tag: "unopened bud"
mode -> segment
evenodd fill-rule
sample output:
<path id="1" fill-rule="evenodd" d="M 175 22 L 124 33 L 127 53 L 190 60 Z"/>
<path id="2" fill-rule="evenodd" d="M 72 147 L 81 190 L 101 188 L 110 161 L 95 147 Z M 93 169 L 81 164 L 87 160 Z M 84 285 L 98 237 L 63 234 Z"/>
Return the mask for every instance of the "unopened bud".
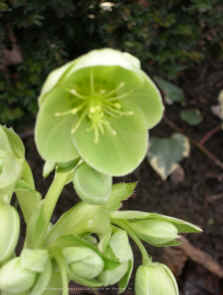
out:
<path id="1" fill-rule="evenodd" d="M 141 220 L 134 222 L 130 223 L 132 228 L 137 234 L 140 238 L 154 246 L 168 246 L 169 243 L 173 242 L 177 239 L 178 235 L 178 232 L 176 227 L 172 223 L 156 219 L 152 219 L 150 220 Z"/>
<path id="2" fill-rule="evenodd" d="M 22 294 L 20 293 L 30 289 L 34 283 L 36 277 L 36 273 L 29 270 L 23 268 L 22 266 L 20 257 L 16 257 L 4 265 L 0 270 L 0 288 L 2 291 Z"/>
<path id="3" fill-rule="evenodd" d="M 149 265 L 143 265 L 138 268 L 136 273 L 135 286 L 135 294 L 138 295 L 149 295 L 147 294 L 155 295 L 159 294 L 160 295 L 177 295 L 180 293 L 179 292 L 176 280 L 174 276 L 170 270 L 166 265 L 158 263 L 152 263 Z"/>
<path id="4" fill-rule="evenodd" d="M 85 247 L 68 247 L 63 249 L 63 254 L 68 264 L 70 264 L 71 272 L 80 277 L 88 279 L 92 279 L 96 277 L 102 272 L 104 265 L 104 263 L 102 259 L 96 252 L 89 248 Z"/>
<path id="5" fill-rule="evenodd" d="M 20 226 L 20 220 L 18 214 L 16 210 L 13 206 L 6 204 L 0 203 L 0 232 L 1 236 L 0 243 L 0 262 L 4 261 L 9 258 L 13 253 L 15 249 L 16 245 L 18 241 Z"/>

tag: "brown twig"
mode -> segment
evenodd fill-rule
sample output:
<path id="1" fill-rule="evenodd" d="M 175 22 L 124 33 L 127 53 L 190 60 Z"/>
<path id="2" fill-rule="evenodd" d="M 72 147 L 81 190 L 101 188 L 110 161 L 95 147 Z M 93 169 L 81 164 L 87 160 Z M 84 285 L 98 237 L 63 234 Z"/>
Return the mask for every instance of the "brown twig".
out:
<path id="1" fill-rule="evenodd" d="M 218 126 L 206 133 L 202 139 L 201 139 L 199 143 L 202 145 L 204 145 L 213 135 L 222 130 L 221 124 L 220 126 Z"/>
<path id="2" fill-rule="evenodd" d="M 185 237 L 181 237 L 180 239 L 182 242 L 183 243 L 179 246 L 185 253 L 190 259 L 201 265 L 207 269 L 212 273 L 221 278 L 223 278 L 223 268 L 208 254 L 199 249 L 195 248 Z"/>
<path id="3" fill-rule="evenodd" d="M 164 120 L 167 125 L 176 131 L 186 136 L 193 145 L 195 146 L 204 154 L 211 160 L 219 167 L 222 169 L 223 169 L 223 163 L 213 154 L 209 151 L 203 145 L 196 141 L 192 139 L 187 135 L 185 134 L 184 130 L 183 130 L 177 126 L 171 121 L 166 117 L 164 117 Z"/>

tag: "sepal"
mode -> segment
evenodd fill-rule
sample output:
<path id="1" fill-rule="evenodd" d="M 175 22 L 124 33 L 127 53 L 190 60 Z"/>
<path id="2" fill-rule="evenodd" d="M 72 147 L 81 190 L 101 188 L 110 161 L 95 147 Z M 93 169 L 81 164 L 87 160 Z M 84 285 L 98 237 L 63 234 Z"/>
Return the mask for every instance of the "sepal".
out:
<path id="1" fill-rule="evenodd" d="M 148 213 L 146 212 L 133 210 L 133 211 L 124 210 L 122 211 L 115 211 L 111 213 L 111 218 L 114 219 L 122 219 L 130 221 L 143 220 L 157 220 L 167 222 L 169 222 L 176 226 L 178 233 L 197 233 L 202 231 L 203 230 L 199 227 L 193 224 L 188 222 L 181 219 L 176 218 L 156 213 Z"/>
<path id="2" fill-rule="evenodd" d="M 13 253 L 17 244 L 20 230 L 20 221 L 19 216 L 16 210 L 13 206 L 6 204 L 0 203 L 0 231 L 1 235 L 0 244 L 0 262 L 2 262 L 8 259 Z"/>
<path id="3" fill-rule="evenodd" d="M 35 281 L 36 277 L 36 273 L 32 271 L 26 269 L 22 266 L 20 257 L 16 257 L 5 264 L 0 270 L 0 288 L 2 291 L 14 293 L 20 293 L 29 290 L 33 285 Z"/>
<path id="4" fill-rule="evenodd" d="M 99 172 L 94 169 L 86 164 L 87 163 L 83 163 L 79 166 L 78 166 L 76 170 L 74 175 L 73 182 L 74 188 L 76 192 L 81 199 L 81 200 L 86 202 L 90 204 L 101 205 L 106 204 L 111 194 L 112 186 L 112 177 Z"/>
<path id="5" fill-rule="evenodd" d="M 63 249 L 63 255 L 70 268 L 71 278 L 73 273 L 75 275 L 85 279 L 93 279 L 99 275 L 102 271 L 104 267 L 104 263 L 102 258 L 94 251 L 91 249 L 87 247 L 68 247 Z"/>
<path id="6" fill-rule="evenodd" d="M 149 295 L 147 294 L 156 295 L 156 294 L 163 295 L 179 295 L 179 292 L 176 280 L 173 275 L 169 268 L 165 265 L 158 263 L 152 263 L 148 265 L 142 265 L 137 269 L 135 281 L 135 294 L 138 295 Z"/>
<path id="7" fill-rule="evenodd" d="M 178 231 L 176 227 L 176 226 L 169 222 L 157 220 L 137 220 L 139 221 L 131 222 L 129 223 L 131 227 L 136 233 L 138 237 L 154 246 L 160 247 L 163 246 L 169 246 L 170 243 L 175 241 L 178 237 Z"/>

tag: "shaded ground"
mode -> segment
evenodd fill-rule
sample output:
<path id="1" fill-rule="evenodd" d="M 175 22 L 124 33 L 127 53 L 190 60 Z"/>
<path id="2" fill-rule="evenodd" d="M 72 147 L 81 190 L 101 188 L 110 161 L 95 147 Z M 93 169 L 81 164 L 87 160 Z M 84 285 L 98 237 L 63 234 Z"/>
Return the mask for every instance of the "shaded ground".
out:
<path id="1" fill-rule="evenodd" d="M 193 245 L 208 253 L 223 266 L 223 170 L 197 148 L 192 146 L 190 157 L 182 162 L 182 166 L 184 174 L 183 180 L 179 182 L 171 176 L 164 183 L 148 164 L 146 159 L 133 175 L 128 176 L 125 180 L 138 180 L 139 182 L 136 193 L 124 206 L 126 208 L 157 212 L 181 218 L 201 226 L 204 230 L 203 234 L 187 236 Z M 220 125 L 220 121 L 211 111 L 211 106 L 217 104 L 217 97 L 223 86 L 223 65 L 210 63 L 186 73 L 180 78 L 180 86 L 184 89 L 188 107 L 198 107 L 204 116 L 204 121 L 196 127 L 190 127 L 179 119 L 179 113 L 181 109 L 180 105 L 167 106 L 166 116 L 192 138 L 198 142 L 209 131 Z M 223 295 L 223 285 L 221 280 L 201 266 L 182 255 L 171 255 L 162 249 L 148 248 L 154 256 L 154 260 L 166 262 L 177 273 L 182 295 Z M 36 177 L 38 189 L 43 192 L 47 189 L 50 179 L 43 183 L 41 175 L 42 163 L 33 146 L 32 137 L 25 140 L 27 151 L 27 156 Z M 223 161 L 222 147 L 223 143 L 223 133 L 218 131 L 205 145 L 208 150 L 214 154 L 219 160 Z M 72 187 L 68 186 L 58 204 L 55 218 L 72 206 L 76 200 Z M 163 122 L 151 132 L 152 135 L 161 136 L 166 136 L 176 132 Z M 115 290 L 102 290 L 97 294 L 117 294 Z M 132 281 L 126 295 L 133 295 L 132 286 Z M 137 263 L 140 264 L 139 255 L 136 255 Z M 80 294 L 93 294 L 84 291 Z"/>

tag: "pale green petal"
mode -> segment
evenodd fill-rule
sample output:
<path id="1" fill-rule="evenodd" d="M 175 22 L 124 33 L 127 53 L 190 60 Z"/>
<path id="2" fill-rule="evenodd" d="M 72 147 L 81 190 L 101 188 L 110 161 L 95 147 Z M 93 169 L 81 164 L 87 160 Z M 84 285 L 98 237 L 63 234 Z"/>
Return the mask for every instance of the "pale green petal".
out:
<path id="1" fill-rule="evenodd" d="M 74 120 L 74 116 L 70 115 L 56 117 L 55 114 L 59 112 L 63 112 L 69 110 L 73 107 L 70 99 L 70 95 L 69 93 L 55 87 L 54 91 L 51 91 L 47 97 L 47 99 L 41 107 L 39 112 L 37 118 L 35 133 L 35 139 L 38 150 L 40 154 L 45 160 L 49 160 L 57 162 L 67 162 L 79 157 L 71 141 L 70 133 L 72 124 Z"/>
<path id="2" fill-rule="evenodd" d="M 83 159 L 91 166 L 95 169 L 105 174 L 116 176 L 121 176 L 132 172 L 141 162 L 146 154 L 148 143 L 148 137 L 147 132 L 142 114 L 134 109 L 134 116 L 122 116 L 110 119 L 111 127 L 118 133 L 115 135 L 106 127 L 104 134 L 101 134 L 97 143 L 95 143 L 93 130 L 89 130 L 89 124 L 87 119 L 84 120 L 78 129 L 73 135 L 72 139 L 75 146 Z"/>
<path id="3" fill-rule="evenodd" d="M 74 177 L 73 181 L 74 187 L 79 197 L 84 201 L 92 204 L 101 205 L 105 204 L 108 200 L 111 192 L 112 186 L 112 178 L 111 176 L 100 173 L 85 163 L 84 163 L 78 167 L 74 175 Z"/>
<path id="4" fill-rule="evenodd" d="M 128 53 L 122 52 L 112 49 L 102 49 L 98 50 L 94 50 L 84 55 L 77 59 L 75 65 L 72 69 L 68 74 L 68 78 L 74 72 L 82 68 L 88 67 L 101 66 L 118 66 L 129 70 L 138 71 L 140 67 L 140 62 L 137 58 L 133 56 Z"/>
<path id="5" fill-rule="evenodd" d="M 46 97 L 45 93 L 46 94 L 55 87 L 60 80 L 64 73 L 69 67 L 70 66 L 74 63 L 74 61 L 70 61 L 72 62 L 67 63 L 64 65 L 56 69 L 49 74 L 41 90 L 41 92 L 39 98 L 39 104 L 41 105 L 44 101 Z"/>
<path id="6" fill-rule="evenodd" d="M 154 127 L 162 119 L 164 108 L 161 95 L 158 89 L 154 83 L 145 73 L 141 72 L 141 74 L 144 78 L 144 82 L 141 87 L 138 88 L 134 91 L 128 95 L 128 102 L 130 102 L 136 104 L 143 111 L 147 124 L 147 128 L 150 129 Z"/>

